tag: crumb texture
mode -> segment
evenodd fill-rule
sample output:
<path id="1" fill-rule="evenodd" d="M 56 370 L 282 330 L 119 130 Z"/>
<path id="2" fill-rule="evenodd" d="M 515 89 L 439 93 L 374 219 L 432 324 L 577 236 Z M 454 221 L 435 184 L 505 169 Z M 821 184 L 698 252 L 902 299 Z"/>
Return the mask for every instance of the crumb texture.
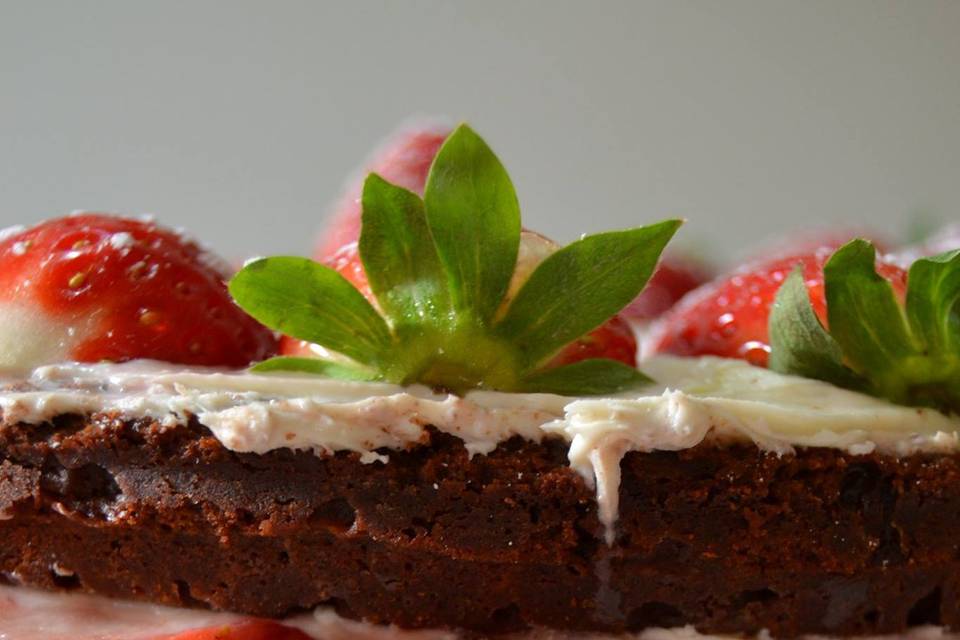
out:
<path id="1" fill-rule="evenodd" d="M 171 426 L 100 415 L 91 417 L 63 416 L 44 426 L 7 424 L 0 427 L 0 575 L 6 583 L 279 618 L 325 605 L 348 617 L 415 628 L 457 627 L 485 636 L 545 627 L 562 630 L 619 632 L 689 625 L 704 633 L 755 633 L 768 628 L 775 638 L 815 634 L 838 636 L 890 634 L 921 625 L 960 626 L 960 459 L 957 455 L 855 456 L 838 450 L 810 448 L 782 458 L 745 444 L 723 447 L 705 444 L 679 452 L 629 453 L 622 462 L 621 511 L 616 544 L 605 546 L 593 492 L 567 464 L 565 442 L 549 439 L 539 444 L 513 438 L 488 455 L 469 457 L 458 439 L 430 430 L 430 440 L 407 451 L 384 451 L 389 463 L 362 464 L 357 454 L 318 455 L 281 449 L 264 455 L 229 452 L 198 422 Z"/>

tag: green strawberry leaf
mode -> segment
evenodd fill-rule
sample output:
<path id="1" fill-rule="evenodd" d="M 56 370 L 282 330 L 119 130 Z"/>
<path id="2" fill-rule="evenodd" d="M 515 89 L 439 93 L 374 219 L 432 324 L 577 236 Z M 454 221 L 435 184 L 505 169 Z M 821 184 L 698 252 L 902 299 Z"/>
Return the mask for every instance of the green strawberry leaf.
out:
<path id="1" fill-rule="evenodd" d="M 603 233 L 585 237 L 555 252 L 540 264 L 519 291 L 495 329 L 501 335 L 510 337 L 524 352 L 527 365 L 532 367 L 570 342 L 600 326 L 639 294 L 653 272 L 662 251 L 682 223 L 678 219 L 624 231 Z"/>
<path id="2" fill-rule="evenodd" d="M 864 384 L 854 373 L 843 364 L 843 356 L 841 348 L 821 324 L 812 307 L 804 280 L 802 267 L 797 267 L 784 282 L 778 291 L 770 313 L 769 332 L 771 351 L 768 365 L 770 370 L 824 380 L 848 388 L 861 388 Z"/>
<path id="3" fill-rule="evenodd" d="M 293 257 L 273 257 L 253 261 L 236 274 L 229 284 L 229 291 L 240 306 L 256 319 L 267 326 L 291 336 L 321 345 L 364 364 L 376 366 L 393 341 L 387 324 L 359 291 L 336 271 L 305 258 Z"/>
<path id="4" fill-rule="evenodd" d="M 906 308 L 909 323 L 918 339 L 923 341 L 927 354 L 960 354 L 960 249 L 936 256 L 917 260 L 910 268 L 908 279 L 910 286 L 907 293 Z"/>
<path id="5" fill-rule="evenodd" d="M 850 368 L 859 373 L 866 372 L 878 394 L 898 398 L 902 396 L 902 386 L 897 368 L 900 363 L 917 353 L 917 345 L 909 328 L 904 310 L 897 300 L 890 282 L 876 272 L 876 253 L 872 244 L 859 238 L 848 243 L 835 252 L 824 266 L 825 295 L 827 303 L 827 322 L 832 336 L 841 346 L 845 360 Z"/>
<path id="6" fill-rule="evenodd" d="M 433 162 L 425 187 L 426 218 L 441 262 L 447 274 L 453 306 L 458 313 L 484 325 L 490 320 L 507 290 L 517 259 L 520 235 L 520 213 L 516 194 L 509 176 L 497 157 L 481 138 L 466 125 L 460 125 L 445 141 Z"/>
<path id="7" fill-rule="evenodd" d="M 278 372 L 307 373 L 348 381 L 375 381 L 381 378 L 376 371 L 358 366 L 344 364 L 319 358 L 303 357 L 293 357 L 279 356 L 259 363 L 251 367 L 251 371 L 258 373 Z"/>
<path id="8" fill-rule="evenodd" d="M 840 248 L 824 265 L 824 282 L 829 332 L 821 326 L 812 310 L 801 274 L 792 274 L 780 289 L 770 320 L 771 353 L 770 364 L 776 370 L 822 380 L 910 406 L 930 406 L 947 412 L 960 413 L 960 250 L 916 261 L 909 270 L 905 302 L 901 303 L 891 282 L 877 272 L 875 248 L 866 240 L 854 240 Z"/>
<path id="9" fill-rule="evenodd" d="M 906 297 L 906 314 L 916 340 L 922 352 L 908 362 L 912 375 L 907 393 L 920 404 L 949 408 L 960 413 L 960 251 L 955 250 L 941 255 L 919 259 L 910 268 L 908 278 L 909 285 Z"/>
<path id="10" fill-rule="evenodd" d="M 580 395 L 599 395 L 615 393 L 631 390 L 652 383 L 650 379 L 635 368 L 615 360 L 599 358 L 585 360 L 563 366 L 537 371 L 523 379 L 520 384 L 520 390 L 531 393 L 546 393 L 575 396 Z"/>
<path id="11" fill-rule="evenodd" d="M 403 324 L 423 324 L 432 325 L 449 320 L 450 306 L 447 279 L 437 256 L 437 251 L 427 226 L 423 202 L 416 194 L 387 182 L 375 174 L 370 174 L 365 182 L 362 197 L 362 224 L 359 245 L 360 256 L 372 291 L 384 312 L 395 326 Z"/>
<path id="12" fill-rule="evenodd" d="M 423 199 L 372 174 L 364 182 L 359 256 L 370 290 L 359 291 L 334 270 L 303 258 L 277 257 L 255 261 L 236 274 L 229 287 L 237 303 L 266 326 L 345 356 L 348 360 L 278 357 L 255 366 L 256 372 L 301 372 L 351 380 L 376 380 L 401 384 L 420 384 L 460 394 L 474 389 L 551 392 L 569 395 L 613 393 L 633 388 L 648 381 L 639 371 L 622 363 L 600 358 L 547 369 L 541 367 L 550 355 L 605 323 L 642 290 L 654 269 L 660 254 L 681 223 L 673 220 L 631 230 L 589 236 L 547 257 L 521 286 L 514 300 L 506 299 L 516 269 L 521 239 L 519 209 L 512 182 L 498 159 L 480 137 L 464 124 L 449 137 L 433 160 Z"/>

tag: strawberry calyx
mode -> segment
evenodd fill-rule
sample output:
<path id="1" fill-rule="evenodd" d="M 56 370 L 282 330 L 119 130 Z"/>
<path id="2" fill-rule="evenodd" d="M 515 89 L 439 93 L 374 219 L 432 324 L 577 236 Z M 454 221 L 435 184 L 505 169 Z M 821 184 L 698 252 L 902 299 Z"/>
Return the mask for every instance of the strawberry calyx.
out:
<path id="1" fill-rule="evenodd" d="M 483 140 L 463 124 L 447 138 L 431 164 L 423 198 L 372 173 L 363 184 L 359 271 L 338 269 L 302 258 L 272 257 L 251 262 L 232 279 L 229 289 L 239 305 L 266 325 L 289 336 L 321 346 L 338 357 L 280 357 L 258 364 L 258 371 L 298 371 L 355 380 L 376 380 L 405 384 L 423 384 L 460 393 L 473 389 L 592 394 L 619 392 L 648 381 L 634 366 L 604 356 L 566 363 L 553 361 L 566 346 L 598 329 L 640 293 L 654 269 L 662 251 L 681 223 L 673 219 L 639 228 L 587 236 L 540 259 L 527 276 L 514 279 L 522 265 L 520 212 L 513 186 L 502 165 Z M 357 288 L 362 274 L 369 283 L 368 294 Z"/>
<path id="2" fill-rule="evenodd" d="M 635 368 L 638 345 L 634 330 L 624 318 L 617 314 L 601 326 L 564 347 L 550 362 L 550 366 L 555 367 L 593 358 L 613 359 Z M 522 230 L 517 263 L 506 295 L 496 315 L 502 317 L 510 302 L 533 271 L 544 259 L 559 249 L 561 245 L 536 232 Z M 321 262 L 339 273 L 359 290 L 375 308 L 380 309 L 364 270 L 357 241 L 345 245 Z M 288 356 L 330 356 L 323 348 L 305 341 L 284 336 L 279 353 Z M 508 365 L 510 360 L 509 354 L 500 354 Z M 493 352 L 500 352 L 495 346 L 491 346 Z M 415 341 L 420 336 L 412 336 Z"/>
<path id="3" fill-rule="evenodd" d="M 792 272 L 778 292 L 770 317 L 770 369 L 824 381 L 910 406 L 928 406 L 947 412 L 960 413 L 960 255 L 960 249 L 916 260 L 909 266 L 904 292 L 902 273 L 897 266 L 877 262 L 875 246 L 867 240 L 856 239 L 839 248 L 824 265 L 823 275 L 826 309 L 826 321 L 814 311 L 800 271 Z"/>

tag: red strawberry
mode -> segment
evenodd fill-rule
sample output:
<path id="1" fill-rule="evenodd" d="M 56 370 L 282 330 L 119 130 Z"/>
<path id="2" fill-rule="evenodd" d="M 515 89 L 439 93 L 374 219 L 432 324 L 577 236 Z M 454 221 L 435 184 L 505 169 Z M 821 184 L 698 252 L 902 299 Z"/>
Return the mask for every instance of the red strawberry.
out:
<path id="1" fill-rule="evenodd" d="M 367 172 L 375 172 L 388 181 L 422 195 L 428 172 L 434 157 L 449 133 L 449 128 L 436 126 L 405 130 L 393 138 L 374 158 L 367 167 Z M 358 253 L 357 242 L 360 232 L 362 179 L 352 184 L 338 206 L 315 254 L 320 261 L 336 269 L 373 301 Z M 623 319 L 615 318 L 603 326 L 562 350 L 555 358 L 555 364 L 567 364 L 589 358 L 608 357 L 635 366 L 637 345 L 633 332 Z M 508 297 L 513 295 L 539 262 L 555 250 L 557 245 L 545 237 L 533 232 L 524 231 L 516 273 Z M 285 337 L 281 341 L 281 353 L 288 355 L 317 355 L 317 347 L 301 340 Z M 674 280 L 681 281 L 682 275 L 671 279 L 671 295 L 679 297 Z"/>
<path id="2" fill-rule="evenodd" d="M 594 358 L 608 358 L 622 362 L 635 368 L 638 347 L 635 335 L 631 326 L 620 314 L 612 318 L 592 332 L 563 348 L 557 356 L 551 361 L 550 366 L 559 366 Z"/>
<path id="3" fill-rule="evenodd" d="M 561 350 L 551 363 L 555 366 L 572 363 L 591 358 L 611 358 L 632 366 L 636 365 L 637 342 L 632 329 L 623 318 L 616 316 L 605 324 Z M 559 247 L 554 242 L 535 232 L 523 231 L 521 235 L 521 243 L 516 270 L 507 297 L 508 301 L 517 292 L 522 284 L 539 263 Z M 360 259 L 357 241 L 344 246 L 324 260 L 323 263 L 338 271 L 371 301 L 375 301 Z M 314 344 L 285 336 L 281 342 L 281 354 L 294 356 L 306 356 L 322 354 Z"/>
<path id="4" fill-rule="evenodd" d="M 101 214 L 81 214 L 44 222 L 30 229 L 7 232 L 0 241 L 0 357 L 3 365 L 23 367 L 65 360 L 88 362 L 147 358 L 185 364 L 240 367 L 273 354 L 277 346 L 274 335 L 233 304 L 223 280 L 229 276 L 201 247 L 178 234 L 145 221 L 125 219 Z"/>
<path id="5" fill-rule="evenodd" d="M 238 623 L 192 630 L 176 634 L 159 637 L 155 640 L 310 640 L 310 636 L 297 629 L 266 620 L 251 620 Z"/>
<path id="6" fill-rule="evenodd" d="M 743 267 L 695 290 L 659 320 L 644 341 L 644 354 L 663 353 L 687 356 L 710 355 L 742 359 L 759 366 L 766 366 L 769 352 L 768 318 L 775 295 L 784 280 L 798 263 L 802 266 L 813 309 L 822 322 L 826 325 L 826 305 L 824 295 L 823 266 L 837 247 L 823 247 L 813 252 L 757 262 Z M 897 266 L 880 262 L 877 271 L 892 282 L 899 295 L 903 296 L 906 286 L 906 273 Z"/>
<path id="7" fill-rule="evenodd" d="M 333 268 L 364 294 L 367 299 L 373 303 L 374 299 L 359 253 L 359 243 L 355 241 L 343 246 L 337 251 L 322 260 L 323 264 Z"/>
<path id="8" fill-rule="evenodd" d="M 624 316 L 636 321 L 648 321 L 659 317 L 674 305 L 687 293 L 707 281 L 710 277 L 705 267 L 693 261 L 667 257 L 662 260 L 643 291 L 621 312 Z"/>
<path id="9" fill-rule="evenodd" d="M 318 244 L 315 256 L 322 260 L 347 244 L 359 240 L 361 211 L 360 200 L 364 179 L 369 172 L 377 173 L 386 180 L 422 195 L 428 172 L 435 155 L 450 132 L 447 126 L 422 126 L 402 130 L 388 141 L 372 158 L 361 173 L 361 178 L 353 180 L 330 216 L 330 220 Z"/>

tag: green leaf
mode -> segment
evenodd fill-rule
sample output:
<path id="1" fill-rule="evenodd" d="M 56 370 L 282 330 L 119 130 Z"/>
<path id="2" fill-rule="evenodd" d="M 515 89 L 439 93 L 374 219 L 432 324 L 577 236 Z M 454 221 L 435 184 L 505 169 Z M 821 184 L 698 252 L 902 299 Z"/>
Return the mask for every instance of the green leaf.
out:
<path id="1" fill-rule="evenodd" d="M 373 370 L 317 358 L 307 357 L 290 357 L 283 356 L 272 358 L 252 366 L 251 371 L 258 373 L 285 372 L 308 373 L 348 381 L 372 381 L 379 380 L 380 376 Z"/>
<path id="2" fill-rule="evenodd" d="M 254 370 L 300 372 L 353 380 L 375 380 L 406 384 L 421 384 L 461 394 L 473 389 L 542 391 L 573 395 L 617 392 L 643 384 L 648 378 L 622 363 L 599 359 L 552 369 L 539 369 L 548 356 L 606 321 L 635 297 L 652 273 L 661 250 L 677 229 L 679 221 L 585 238 L 547 259 L 531 276 L 511 305 L 503 301 L 516 271 L 521 233 L 518 199 L 505 169 L 486 143 L 464 124 L 448 137 L 433 161 L 423 198 L 371 174 L 364 183 L 359 253 L 377 308 L 333 269 L 299 258 L 283 257 L 263 259 L 246 266 L 230 283 L 230 292 L 244 309 L 270 328 L 322 346 L 350 360 L 279 357 L 258 365 Z"/>
<path id="3" fill-rule="evenodd" d="M 619 311 L 639 294 L 652 274 L 662 251 L 682 222 L 678 220 L 670 220 L 632 230 L 604 233 L 585 237 L 557 251 L 541 263 L 518 292 L 497 327 L 498 334 L 511 340 L 522 349 L 528 366 L 533 366 L 565 345 L 598 327 Z"/>
<path id="4" fill-rule="evenodd" d="M 520 234 L 520 217 L 519 206 L 513 186 L 502 164 L 482 139 L 466 125 L 461 125 L 448 137 L 435 158 L 427 180 L 424 197 L 427 222 L 435 243 L 440 261 L 447 274 L 454 310 L 485 325 L 494 314 L 507 290 L 517 259 Z"/>
<path id="5" fill-rule="evenodd" d="M 601 395 L 631 390 L 652 382 L 649 378 L 636 369 L 616 360 L 608 359 L 590 359 L 563 366 L 537 371 L 520 382 L 521 391 L 532 393 L 549 393 L 561 395 Z"/>
<path id="6" fill-rule="evenodd" d="M 843 355 L 840 347 L 821 324 L 812 307 L 804 279 L 802 267 L 797 266 L 777 292 L 769 317 L 769 333 L 771 350 L 768 367 L 774 371 L 827 381 L 848 388 L 863 388 L 863 381 L 843 364 Z"/>
<path id="7" fill-rule="evenodd" d="M 355 287 L 334 270 L 305 258 L 293 257 L 274 257 L 257 260 L 247 265 L 230 281 L 229 289 L 236 302 L 252 316 L 267 326 L 291 336 L 321 345 L 364 364 L 376 365 L 391 344 L 392 339 L 385 321 Z"/>
<path id="8" fill-rule="evenodd" d="M 906 297 L 906 311 L 909 323 L 920 346 L 921 353 L 903 365 L 907 373 L 905 394 L 918 404 L 926 404 L 959 412 L 960 408 L 960 251 L 953 251 L 939 255 L 918 260 L 910 267 L 908 278 L 909 285 Z"/>
<path id="9" fill-rule="evenodd" d="M 960 350 L 960 249 L 936 256 L 918 260 L 911 266 L 908 277 L 909 287 L 906 299 L 906 309 L 909 322 L 914 334 L 923 342 L 926 354 L 958 354 Z"/>
<path id="10" fill-rule="evenodd" d="M 384 312 L 394 325 L 423 323 L 432 325 L 449 318 L 450 302 L 446 277 L 438 259 L 435 246 L 426 222 L 423 202 L 416 194 L 387 182 L 375 174 L 370 174 L 365 182 L 362 197 L 362 222 L 359 251 L 371 289 Z"/>
<path id="11" fill-rule="evenodd" d="M 837 251 L 824 266 L 824 283 L 827 303 L 829 335 L 813 313 L 801 271 L 792 273 L 778 293 L 770 318 L 771 368 L 822 380 L 910 406 L 931 406 L 945 411 L 960 412 L 960 251 L 919 260 L 910 268 L 905 305 L 901 305 L 891 282 L 877 272 L 875 250 L 868 241 L 854 240 Z"/>
<path id="12" fill-rule="evenodd" d="M 875 271 L 875 249 L 867 240 L 857 239 L 848 243 L 835 252 L 823 268 L 830 333 L 842 349 L 846 361 L 854 371 L 868 376 L 882 395 L 896 394 L 897 376 L 896 363 L 915 355 L 918 351 L 903 310 L 897 300 L 890 282 Z"/>

